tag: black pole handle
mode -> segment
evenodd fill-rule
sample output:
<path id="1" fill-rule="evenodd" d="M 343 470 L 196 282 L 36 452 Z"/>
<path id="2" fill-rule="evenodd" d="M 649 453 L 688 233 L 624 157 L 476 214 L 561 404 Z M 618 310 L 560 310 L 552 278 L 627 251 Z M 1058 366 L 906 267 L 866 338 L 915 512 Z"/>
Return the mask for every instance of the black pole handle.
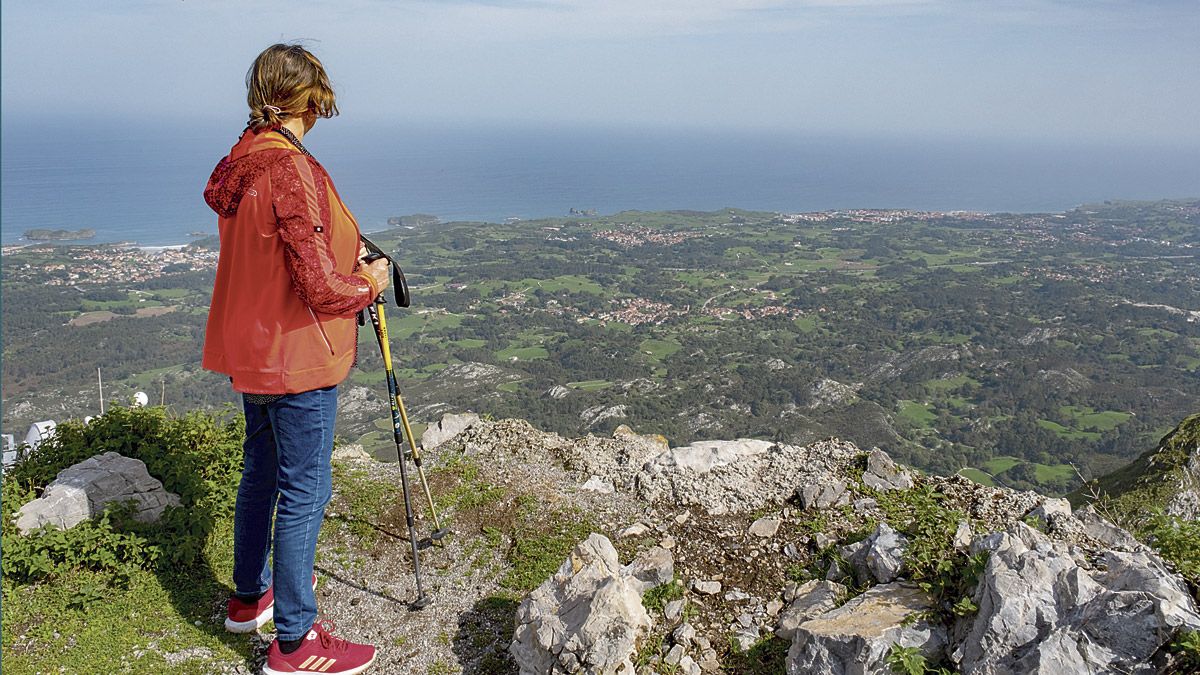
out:
<path id="1" fill-rule="evenodd" d="M 368 264 L 380 259 L 388 259 L 392 272 L 392 284 L 396 305 L 407 309 L 411 304 L 411 295 L 404 275 L 400 267 L 393 258 L 386 253 L 378 246 L 364 236 L 360 235 L 361 240 L 368 251 L 368 255 L 363 258 L 364 262 Z"/>

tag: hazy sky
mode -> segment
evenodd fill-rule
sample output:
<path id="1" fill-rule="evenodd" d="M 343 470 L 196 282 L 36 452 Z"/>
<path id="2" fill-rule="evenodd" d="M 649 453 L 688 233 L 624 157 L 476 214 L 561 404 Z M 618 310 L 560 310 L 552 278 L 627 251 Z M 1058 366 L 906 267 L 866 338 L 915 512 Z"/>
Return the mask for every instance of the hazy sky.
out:
<path id="1" fill-rule="evenodd" d="M 244 118 L 244 73 L 255 55 L 271 42 L 301 39 L 324 61 L 336 85 L 343 114 L 357 121 L 424 121 L 707 126 L 882 135 L 914 134 L 1200 143 L 1200 0 L 1152 1 L 1060 0 L 426 0 L 233 1 L 229 0 L 6 0 L 1 7 L 3 115 L 98 116 L 215 121 Z"/>

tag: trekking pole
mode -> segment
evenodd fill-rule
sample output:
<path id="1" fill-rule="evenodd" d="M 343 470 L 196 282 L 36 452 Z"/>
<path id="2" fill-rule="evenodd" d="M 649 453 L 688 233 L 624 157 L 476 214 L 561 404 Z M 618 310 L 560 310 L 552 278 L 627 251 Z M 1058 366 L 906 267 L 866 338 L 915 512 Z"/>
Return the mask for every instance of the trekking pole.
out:
<path id="1" fill-rule="evenodd" d="M 395 405 L 396 387 L 391 361 L 383 300 L 381 296 L 366 308 L 377 336 L 387 371 L 387 382 L 393 401 L 392 409 L 394 438 L 399 451 L 401 442 L 400 433 L 400 419 Z M 410 605 L 410 609 L 418 610 L 430 605 L 431 599 L 424 593 L 419 559 L 418 542 L 415 531 L 415 520 L 411 502 L 405 458 L 403 454 L 398 458 L 401 470 L 402 488 L 407 528 L 411 546 L 417 597 Z"/>
<path id="2" fill-rule="evenodd" d="M 440 540 L 451 532 L 441 524 L 424 469 L 422 455 L 420 446 L 416 443 L 394 373 L 389 348 L 384 358 L 393 415 L 394 434 L 399 460 L 403 461 L 405 456 L 400 435 L 402 429 L 409 446 L 409 454 L 417 469 L 418 477 L 423 489 L 435 527 L 430 536 L 431 540 Z M 397 305 L 401 307 L 409 307 L 410 297 L 405 280 L 399 266 L 376 245 L 364 237 L 361 237 L 370 254 L 363 260 L 368 263 L 383 258 L 388 259 L 393 271 L 393 283 Z M 379 322 L 386 328 L 383 312 L 379 311 Z"/>

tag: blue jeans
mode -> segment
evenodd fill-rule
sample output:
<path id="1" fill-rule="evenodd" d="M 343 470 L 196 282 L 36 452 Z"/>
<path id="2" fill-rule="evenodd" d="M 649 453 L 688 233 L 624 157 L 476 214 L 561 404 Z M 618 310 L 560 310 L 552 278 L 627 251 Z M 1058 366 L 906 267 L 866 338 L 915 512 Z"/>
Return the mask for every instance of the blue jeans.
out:
<path id="1" fill-rule="evenodd" d="M 337 397 L 337 386 L 295 394 L 289 394 L 266 405 L 253 405 L 243 399 L 246 428 L 243 471 L 237 495 L 234 525 L 234 586 L 237 595 L 248 596 L 264 593 L 274 582 L 274 621 L 280 640 L 299 640 L 307 634 L 317 617 L 317 604 L 311 581 L 318 535 L 331 494 L 331 464 Z M 272 541 L 272 517 L 274 513 L 274 536 Z"/>

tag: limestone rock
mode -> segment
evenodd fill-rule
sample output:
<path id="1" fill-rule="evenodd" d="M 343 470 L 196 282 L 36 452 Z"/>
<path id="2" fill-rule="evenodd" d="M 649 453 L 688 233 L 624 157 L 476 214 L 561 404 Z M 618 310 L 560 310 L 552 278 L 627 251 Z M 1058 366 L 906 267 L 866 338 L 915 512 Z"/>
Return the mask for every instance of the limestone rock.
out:
<path id="1" fill-rule="evenodd" d="M 830 478 L 804 484 L 801 488 L 797 490 L 800 496 L 802 506 L 806 509 L 825 508 L 849 503 L 849 495 L 845 481 Z"/>
<path id="2" fill-rule="evenodd" d="M 1200 629 L 1200 613 L 1180 579 L 1170 573 L 1152 553 L 1143 550 L 1134 552 L 1108 551 L 1103 555 L 1105 571 L 1081 568 L 1066 544 L 1055 542 L 1020 521 L 1002 532 L 979 539 L 972 547 L 992 552 L 973 599 L 980 609 L 975 616 L 962 619 L 954 632 L 960 636 L 952 655 L 962 671 L 980 675 L 999 675 L 1003 673 L 1050 673 L 1154 672 L 1149 660 L 1179 629 Z"/>
<path id="3" fill-rule="evenodd" d="M 1032 510 L 1028 515 L 1039 520 L 1048 525 L 1055 523 L 1061 519 L 1067 518 L 1072 515 L 1072 509 L 1070 503 L 1067 499 L 1060 498 L 1056 499 L 1046 499 L 1043 503 Z"/>
<path id="4" fill-rule="evenodd" d="M 361 444 L 347 444 L 345 445 L 340 445 L 334 448 L 331 459 L 334 461 L 372 461 L 373 457 L 365 451 Z"/>
<path id="5" fill-rule="evenodd" d="M 1089 505 L 1075 513 L 1076 518 L 1081 525 L 1084 533 L 1093 539 L 1103 544 L 1113 547 L 1117 547 L 1129 550 L 1138 549 L 1143 547 L 1132 534 L 1126 530 L 1111 523 L 1100 516 L 1095 510 L 1093 506 Z"/>
<path id="6" fill-rule="evenodd" d="M 914 584 L 898 582 L 874 587 L 841 606 L 800 624 L 794 632 L 787 659 L 787 674 L 794 675 L 821 673 L 825 675 L 843 675 L 890 672 L 885 657 L 894 645 L 917 648 L 930 659 L 938 658 L 947 641 L 945 628 L 926 620 L 927 613 L 936 608 L 935 599 Z"/>
<path id="7" fill-rule="evenodd" d="M 795 595 L 788 607 L 780 618 L 776 633 L 779 637 L 790 640 L 801 624 L 836 608 L 847 597 L 848 589 L 839 583 L 823 580 L 813 580 L 805 583 L 795 590 Z"/>
<path id="8" fill-rule="evenodd" d="M 703 595 L 715 595 L 721 592 L 721 583 L 717 581 L 694 580 L 692 583 L 692 590 L 697 593 Z"/>
<path id="9" fill-rule="evenodd" d="M 872 534 L 865 540 L 843 547 L 841 551 L 844 558 L 854 569 L 857 578 L 861 580 L 873 579 L 881 583 L 888 583 L 896 579 L 903 567 L 903 551 L 909 540 L 903 535 L 898 533 L 885 523 L 880 523 Z"/>
<path id="10" fill-rule="evenodd" d="M 882 450 L 875 448 L 868 454 L 867 467 L 862 479 L 864 484 L 876 490 L 883 491 L 912 489 L 913 481 L 909 473 L 901 468 Z"/>
<path id="11" fill-rule="evenodd" d="M 628 425 L 622 424 L 617 427 L 613 433 L 613 438 L 628 443 L 644 445 L 648 449 L 652 451 L 655 455 L 669 450 L 669 444 L 666 438 L 659 434 L 639 434 L 632 430 Z"/>
<path id="12" fill-rule="evenodd" d="M 580 413 L 580 418 L 583 422 L 585 427 L 590 428 L 595 426 L 606 419 L 615 418 L 626 417 L 627 411 L 627 405 L 623 404 L 610 406 L 602 405 L 587 408 Z"/>
<path id="13" fill-rule="evenodd" d="M 637 583 L 640 593 L 644 593 L 652 588 L 672 581 L 674 577 L 674 558 L 670 551 L 662 547 L 653 547 L 641 553 L 628 565 L 622 569 L 622 575 Z"/>
<path id="14" fill-rule="evenodd" d="M 145 464 L 140 460 L 126 457 L 115 452 L 106 452 L 83 461 L 62 470 L 52 482 L 48 484 L 42 496 L 23 505 L 17 514 L 16 525 L 23 534 L 48 524 L 67 529 L 102 512 L 109 503 L 131 502 L 135 503 L 134 518 L 143 522 L 156 522 L 168 506 L 179 506 L 179 496 L 166 491 L 161 482 L 148 474 Z"/>
<path id="15" fill-rule="evenodd" d="M 480 421 L 479 415 L 475 413 L 469 413 L 455 414 L 447 413 L 435 424 L 429 425 L 422 434 L 421 445 L 425 450 L 430 450 L 458 435 Z"/>
<path id="16" fill-rule="evenodd" d="M 585 672 L 605 675 L 614 674 L 630 675 L 634 672 L 633 657 L 640 641 L 653 624 L 641 602 L 641 589 L 646 583 L 619 566 L 617 553 L 608 539 L 600 534 L 593 534 L 575 548 L 554 575 L 527 596 L 517 610 L 517 627 L 509 649 L 523 675 Z"/>
<path id="17" fill-rule="evenodd" d="M 852 444 L 832 439 L 805 446 L 795 446 L 751 439 L 742 439 L 735 441 L 709 441 L 676 448 L 649 458 L 633 480 L 639 497 L 649 502 L 664 502 L 686 506 L 699 506 L 711 514 L 745 513 L 779 505 L 793 496 L 801 486 L 837 480 L 851 464 L 858 451 Z"/>
<path id="18" fill-rule="evenodd" d="M 601 477 L 593 475 L 579 488 L 582 490 L 596 492 L 602 494 L 612 494 L 616 491 L 612 482 Z"/>
<path id="19" fill-rule="evenodd" d="M 749 529 L 749 534 L 757 537 L 766 538 L 773 537 L 779 529 L 782 521 L 777 518 L 760 518 L 753 522 Z"/>
<path id="20" fill-rule="evenodd" d="M 627 527 L 618 532 L 618 538 L 624 538 L 640 536 L 645 534 L 651 530 L 645 523 L 637 522 Z"/>

